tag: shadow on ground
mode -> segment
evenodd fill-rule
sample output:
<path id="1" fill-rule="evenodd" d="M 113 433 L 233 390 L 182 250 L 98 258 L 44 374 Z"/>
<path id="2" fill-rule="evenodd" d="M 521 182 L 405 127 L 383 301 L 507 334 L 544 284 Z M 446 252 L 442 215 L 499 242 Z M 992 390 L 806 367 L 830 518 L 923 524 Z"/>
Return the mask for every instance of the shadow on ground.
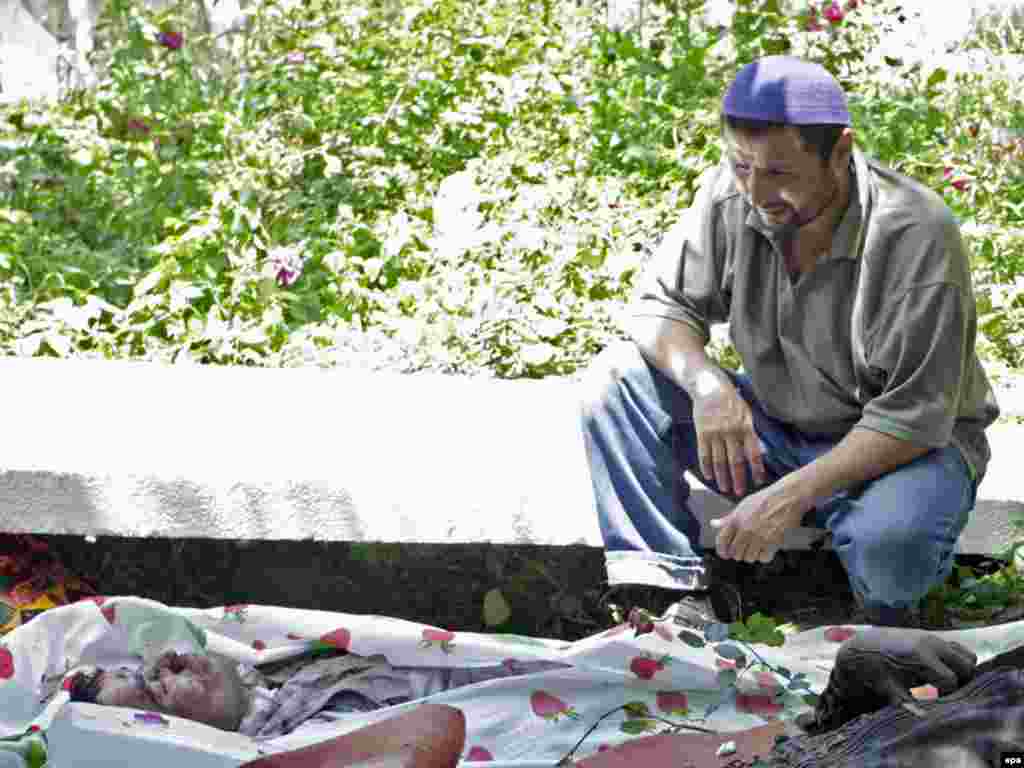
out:
<path id="1" fill-rule="evenodd" d="M 203 539 L 140 539 L 105 537 L 92 544 L 79 536 L 41 536 L 70 571 L 88 580 L 103 595 L 139 595 L 170 605 L 202 608 L 239 603 L 249 603 L 397 617 L 461 631 L 496 631 L 573 640 L 585 637 L 614 625 L 607 604 L 603 549 L 580 546 L 381 544 L 300 541 L 238 541 Z M 834 551 L 784 551 L 768 569 L 737 564 L 732 578 L 742 587 L 747 615 L 758 612 L 805 627 L 844 623 L 852 612 L 852 599 L 845 573 Z M 499 627 L 487 627 L 482 616 L 485 594 L 500 589 L 512 616 Z"/>

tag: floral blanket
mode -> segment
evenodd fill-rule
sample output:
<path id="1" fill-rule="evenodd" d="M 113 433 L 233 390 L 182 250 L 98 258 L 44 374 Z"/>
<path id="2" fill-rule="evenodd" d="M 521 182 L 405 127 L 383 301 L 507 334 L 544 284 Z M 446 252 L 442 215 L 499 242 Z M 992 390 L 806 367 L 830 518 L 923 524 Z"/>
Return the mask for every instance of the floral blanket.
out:
<path id="1" fill-rule="evenodd" d="M 507 635 L 458 632 L 393 618 L 254 605 L 237 605 L 203 610 L 171 607 L 134 597 L 96 598 L 47 611 L 0 640 L 0 736 L 14 735 L 36 726 L 44 732 L 62 708 L 70 705 L 64 683 L 79 666 L 130 664 L 169 645 L 180 650 L 205 649 L 253 666 L 288 660 L 317 648 L 338 648 L 363 657 L 383 657 L 391 668 L 409 671 L 414 699 L 376 711 L 339 714 L 265 743 L 273 750 L 291 748 L 350 731 L 427 700 L 459 707 L 467 718 L 467 738 L 462 762 L 490 761 L 512 765 L 553 765 L 572 751 L 575 759 L 681 722 L 723 733 L 754 727 L 776 719 L 789 720 L 813 708 L 813 695 L 824 688 L 839 646 L 857 627 L 828 627 L 788 635 L 780 647 L 729 640 L 720 625 L 700 634 L 679 626 L 670 614 L 639 631 L 626 624 L 576 642 Z M 995 627 L 938 634 L 974 649 L 980 661 L 1024 645 L 1024 621 Z M 175 727 L 174 718 L 155 718 L 168 734 Z M 139 718 L 138 728 L 152 727 L 148 718 Z"/>

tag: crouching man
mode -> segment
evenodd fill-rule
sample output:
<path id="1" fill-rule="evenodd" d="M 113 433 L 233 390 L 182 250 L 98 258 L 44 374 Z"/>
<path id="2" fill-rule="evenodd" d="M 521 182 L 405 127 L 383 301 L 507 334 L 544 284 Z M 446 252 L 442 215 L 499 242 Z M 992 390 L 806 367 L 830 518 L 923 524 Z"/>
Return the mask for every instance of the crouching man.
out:
<path id="1" fill-rule="evenodd" d="M 703 175 L 692 203 L 667 233 L 637 294 L 630 342 L 604 350 L 588 372 L 581 418 L 611 585 L 643 585 L 671 590 L 696 625 L 737 620 L 742 612 L 739 592 L 715 575 L 722 559 L 765 564 L 777 554 L 786 531 L 802 524 L 829 530 L 861 612 L 851 622 L 899 626 L 919 624 L 919 601 L 949 574 L 958 537 L 966 524 L 991 454 L 984 430 L 998 417 L 998 406 L 975 351 L 976 311 L 968 258 L 955 218 L 939 196 L 917 181 L 884 167 L 856 149 L 845 93 L 833 77 L 817 64 L 782 56 L 759 59 L 741 70 L 724 96 L 721 114 L 724 160 Z M 700 549 L 700 524 L 690 508 L 686 472 L 738 504 L 717 526 L 715 551 Z M 740 375 L 721 369 L 705 352 L 711 324 L 726 323 L 744 368 Z"/>

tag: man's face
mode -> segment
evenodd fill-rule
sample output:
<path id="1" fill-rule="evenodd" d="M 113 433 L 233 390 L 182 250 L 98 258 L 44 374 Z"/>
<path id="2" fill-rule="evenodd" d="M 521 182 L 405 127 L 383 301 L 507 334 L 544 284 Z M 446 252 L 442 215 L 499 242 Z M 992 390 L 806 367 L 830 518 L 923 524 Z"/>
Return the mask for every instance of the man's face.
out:
<path id="1" fill-rule="evenodd" d="M 741 132 L 724 131 L 727 155 L 732 165 L 738 188 L 752 206 L 764 227 L 772 232 L 783 233 L 790 231 L 818 214 L 836 191 L 836 178 L 832 164 L 825 166 L 816 151 L 805 147 L 797 130 L 789 125 L 753 135 Z M 841 152 L 833 151 L 833 159 Z"/>
<path id="2" fill-rule="evenodd" d="M 96 697 L 96 703 L 111 706 L 128 707 L 152 711 L 159 711 L 159 707 L 146 686 L 141 669 L 120 668 L 104 670 L 99 681 L 99 691 Z"/>
<path id="3" fill-rule="evenodd" d="M 241 715 L 240 682 L 227 663 L 216 659 L 194 654 L 180 654 L 170 651 L 161 656 L 147 668 L 139 672 L 125 669 L 105 671 L 100 682 L 100 691 L 95 701 L 99 704 L 139 708 L 187 718 L 222 728 L 233 729 Z"/>

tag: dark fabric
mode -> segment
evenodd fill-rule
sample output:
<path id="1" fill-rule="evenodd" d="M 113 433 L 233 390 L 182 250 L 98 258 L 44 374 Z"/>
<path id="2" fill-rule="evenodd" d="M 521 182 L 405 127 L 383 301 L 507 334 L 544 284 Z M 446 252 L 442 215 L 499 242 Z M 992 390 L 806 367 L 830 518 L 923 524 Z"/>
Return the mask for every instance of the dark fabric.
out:
<path id="1" fill-rule="evenodd" d="M 998 655 L 987 661 L 978 665 L 976 669 L 976 675 L 981 675 L 993 670 L 1003 668 L 1024 669 L 1024 646 L 1022 646 Z"/>
<path id="2" fill-rule="evenodd" d="M 814 715 L 814 733 L 834 730 L 858 716 L 874 712 L 886 706 L 905 702 L 915 703 L 909 689 L 928 684 L 934 685 L 941 696 L 951 694 L 974 678 L 978 658 L 973 652 L 956 642 L 950 642 L 926 631 L 888 628 L 873 628 L 845 641 L 839 651 L 826 688 L 819 699 Z"/>
<path id="3" fill-rule="evenodd" d="M 776 747 L 768 764 L 772 768 L 923 768 L 987 768 L 1000 765 L 1002 753 L 1024 749 L 1024 670 L 1000 668 L 985 673 L 954 693 L 931 702 L 918 701 L 913 705 L 923 716 L 910 711 L 905 704 L 889 706 L 876 713 L 859 717 L 836 730 L 816 736 L 792 738 Z"/>

